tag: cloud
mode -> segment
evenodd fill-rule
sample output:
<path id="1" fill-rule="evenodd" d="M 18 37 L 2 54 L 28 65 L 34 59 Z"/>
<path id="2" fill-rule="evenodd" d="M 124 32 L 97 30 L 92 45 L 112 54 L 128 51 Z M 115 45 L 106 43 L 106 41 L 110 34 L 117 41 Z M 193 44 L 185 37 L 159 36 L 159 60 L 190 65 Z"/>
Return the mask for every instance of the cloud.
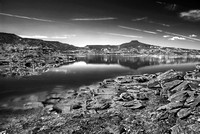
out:
<path id="1" fill-rule="evenodd" d="M 192 35 L 189 35 L 189 37 L 196 37 L 198 36 L 194 34 L 190 34 Z"/>
<path id="2" fill-rule="evenodd" d="M 0 12 L 0 15 L 12 17 L 23 19 L 33 20 L 37 21 L 50 22 L 55 22 L 51 20 L 37 18 L 24 16 L 17 15 L 4 13 Z"/>
<path id="3" fill-rule="evenodd" d="M 70 20 L 77 21 L 101 21 L 110 20 L 114 20 L 118 18 L 112 17 L 104 17 L 102 18 L 75 18 Z"/>
<path id="4" fill-rule="evenodd" d="M 31 35 L 33 36 L 25 35 L 19 35 L 20 37 L 25 38 L 30 38 L 43 39 L 47 39 L 48 37 L 47 36 L 37 35 Z"/>
<path id="5" fill-rule="evenodd" d="M 156 2 L 156 3 L 161 4 L 162 5 L 163 4 L 167 4 L 165 2 L 157 1 Z"/>
<path id="6" fill-rule="evenodd" d="M 164 7 L 168 10 L 173 11 L 177 10 L 178 6 L 175 4 L 168 4 Z"/>
<path id="7" fill-rule="evenodd" d="M 74 37 L 75 37 L 77 36 L 73 34 L 71 35 L 56 36 L 51 37 L 49 38 L 56 39 L 66 39 Z"/>
<path id="8" fill-rule="evenodd" d="M 170 26 L 169 24 L 161 23 L 153 21 L 148 21 L 148 23 L 156 24 L 159 25 L 167 27 L 171 27 Z"/>
<path id="9" fill-rule="evenodd" d="M 178 5 L 173 3 L 173 4 L 168 3 L 159 1 L 156 1 L 156 3 L 161 5 L 165 7 L 164 8 L 168 10 L 173 11 L 177 10 L 177 9 L 179 6 Z"/>
<path id="10" fill-rule="evenodd" d="M 145 20 L 149 17 L 141 17 L 143 18 L 137 18 L 131 20 L 133 21 L 138 21 Z"/>
<path id="11" fill-rule="evenodd" d="M 40 35 L 30 35 L 32 36 L 28 35 L 18 35 L 23 38 L 28 38 L 41 39 L 66 39 L 74 37 L 76 37 L 76 35 L 72 34 L 73 35 L 69 35 L 57 36 L 49 36 L 51 37 Z"/>
<path id="12" fill-rule="evenodd" d="M 200 10 L 198 9 L 196 10 L 190 10 L 186 12 L 182 12 L 178 15 L 185 20 L 192 21 L 200 21 Z"/>
<path id="13" fill-rule="evenodd" d="M 165 35 L 163 35 L 164 38 L 169 38 L 167 39 L 173 41 L 176 40 L 186 40 L 186 38 L 177 36 Z"/>
<path id="14" fill-rule="evenodd" d="M 164 38 L 172 37 L 170 35 L 163 35 Z"/>
<path id="15" fill-rule="evenodd" d="M 171 41 L 178 40 L 187 40 L 183 37 L 181 37 L 175 36 L 168 39 L 169 40 L 173 40 Z"/>
<path id="16" fill-rule="evenodd" d="M 181 37 L 192 40 L 196 41 L 200 41 L 200 39 L 187 36 L 175 33 L 165 31 L 164 33 L 172 35 Z"/>
<path id="17" fill-rule="evenodd" d="M 158 29 L 155 31 L 162 32 L 163 32 L 163 30 Z"/>
<path id="18" fill-rule="evenodd" d="M 116 36 L 118 36 L 130 38 L 144 38 L 142 36 L 138 36 L 130 35 L 123 34 L 111 33 L 103 33 L 106 34 Z"/>
<path id="19" fill-rule="evenodd" d="M 130 27 L 123 26 L 119 25 L 118 27 L 125 29 L 132 30 L 136 31 L 143 32 L 150 34 L 158 34 L 156 32 L 150 31 L 139 29 L 134 28 Z"/>
<path id="20" fill-rule="evenodd" d="M 200 39 L 189 36 L 187 36 L 175 33 L 164 31 L 163 32 L 168 35 L 163 35 L 164 38 L 168 38 L 170 40 L 181 40 L 194 41 L 200 41 Z"/>
<path id="21" fill-rule="evenodd" d="M 141 31 L 143 30 L 139 29 L 128 27 L 119 25 L 118 27 L 125 29 L 133 30 L 137 31 Z"/>
<path id="22" fill-rule="evenodd" d="M 148 23 L 159 25 L 167 27 L 171 27 L 170 26 L 169 24 L 161 23 L 149 20 L 148 21 L 148 17 L 144 17 L 140 18 L 136 18 L 131 20 L 135 22 L 138 21 L 144 21 Z"/>
<path id="23" fill-rule="evenodd" d="M 143 32 L 151 34 L 158 34 L 155 32 L 151 31 L 143 30 Z"/>

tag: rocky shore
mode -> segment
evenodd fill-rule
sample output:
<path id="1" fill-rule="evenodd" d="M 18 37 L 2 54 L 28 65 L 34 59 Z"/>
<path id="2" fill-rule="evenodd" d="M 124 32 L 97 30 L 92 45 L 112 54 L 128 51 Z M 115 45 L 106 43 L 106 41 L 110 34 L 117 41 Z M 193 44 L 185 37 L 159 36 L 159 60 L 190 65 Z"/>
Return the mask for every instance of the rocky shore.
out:
<path id="1" fill-rule="evenodd" d="M 78 88 L 80 90 L 71 90 L 53 91 L 44 97 L 46 98 L 40 101 L 36 96 L 32 96 L 26 104 L 16 109 L 12 109 L 7 106 L 2 105 L 0 112 L 0 133 L 20 133 L 24 134 L 28 133 L 37 134 L 49 133 L 78 134 L 91 134 L 89 133 L 98 134 L 200 134 L 200 129 L 200 65 L 197 65 L 195 70 L 185 73 L 173 70 L 169 70 L 163 73 L 136 75 L 121 76 L 111 79 L 107 79 L 97 84 Z"/>
<path id="2" fill-rule="evenodd" d="M 20 50 L 16 47 L 13 48 L 8 50 L 4 50 L 2 54 L 0 53 L 1 58 L 0 59 L 0 77 L 24 77 L 36 75 L 39 75 L 49 70 L 49 69 L 58 67 L 64 64 L 75 62 L 75 58 L 73 57 L 59 52 L 47 47 L 27 47 Z"/>

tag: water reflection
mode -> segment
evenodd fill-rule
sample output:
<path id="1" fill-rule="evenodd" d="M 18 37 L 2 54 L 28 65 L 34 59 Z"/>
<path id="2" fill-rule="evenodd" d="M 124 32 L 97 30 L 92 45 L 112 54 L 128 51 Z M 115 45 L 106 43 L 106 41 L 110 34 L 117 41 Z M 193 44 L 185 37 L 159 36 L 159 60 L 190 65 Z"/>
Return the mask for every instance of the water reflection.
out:
<path id="1" fill-rule="evenodd" d="M 183 71 L 187 71 L 195 69 L 195 64 L 199 63 L 199 59 L 190 57 L 125 57 L 121 56 L 111 55 L 97 56 L 91 55 L 86 57 L 77 57 L 78 61 L 72 64 L 64 65 L 58 68 L 52 69 L 50 71 L 39 76 L 32 76 L 25 79 L 12 79 L 14 78 L 2 79 L 0 77 L 0 100 L 12 96 L 19 96 L 25 94 L 30 94 L 44 91 L 61 90 L 76 89 L 81 86 L 88 85 L 101 81 L 104 79 L 118 76 L 122 75 L 135 74 L 154 73 L 159 72 L 163 72 L 167 70 L 172 69 Z"/>
<path id="2" fill-rule="evenodd" d="M 132 69 L 137 69 L 142 67 L 149 66 L 165 64 L 174 64 L 191 63 L 198 62 L 200 61 L 199 58 L 195 57 L 186 57 L 188 56 L 182 57 L 172 57 L 168 56 L 148 57 L 131 57 L 116 55 L 89 55 L 85 57 L 77 57 L 79 61 L 84 61 L 89 64 L 118 64 L 124 66 L 129 67 Z"/>

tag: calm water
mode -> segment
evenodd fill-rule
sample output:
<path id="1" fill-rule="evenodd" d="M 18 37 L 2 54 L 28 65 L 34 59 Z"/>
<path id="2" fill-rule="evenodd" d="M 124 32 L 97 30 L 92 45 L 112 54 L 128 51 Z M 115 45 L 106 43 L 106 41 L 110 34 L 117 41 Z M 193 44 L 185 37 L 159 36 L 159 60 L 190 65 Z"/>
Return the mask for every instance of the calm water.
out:
<path id="1" fill-rule="evenodd" d="M 166 57 L 162 58 L 162 57 L 157 58 L 143 57 L 134 57 L 112 56 L 88 56 L 86 57 L 78 57 L 78 61 L 72 64 L 64 65 L 60 67 L 55 69 L 51 69 L 50 71 L 39 76 L 33 76 L 28 78 L 16 79 L 12 78 L 0 79 L 0 100 L 4 102 L 6 98 L 13 96 L 17 96 L 45 91 L 51 91 L 57 89 L 74 89 L 84 85 L 87 85 L 101 81 L 106 78 L 117 77 L 115 76 L 130 74 L 139 74 L 150 73 L 163 72 L 172 68 L 176 70 L 184 71 L 194 70 L 195 64 L 199 63 L 200 59 L 196 58 L 187 58 L 189 57 L 181 58 L 172 58 Z"/>

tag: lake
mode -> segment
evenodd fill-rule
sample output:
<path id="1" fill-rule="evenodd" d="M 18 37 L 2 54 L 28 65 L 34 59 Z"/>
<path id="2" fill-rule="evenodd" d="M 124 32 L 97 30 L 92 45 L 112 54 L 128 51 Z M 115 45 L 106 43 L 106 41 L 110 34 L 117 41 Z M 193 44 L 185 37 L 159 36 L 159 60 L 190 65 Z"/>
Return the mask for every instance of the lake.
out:
<path id="1" fill-rule="evenodd" d="M 32 94 L 45 91 L 49 91 L 62 89 L 66 90 L 71 89 L 75 89 L 81 86 L 88 85 L 101 81 L 106 78 L 110 78 L 122 75 L 135 74 L 154 73 L 159 72 L 163 72 L 170 69 L 173 69 L 186 72 L 187 71 L 194 70 L 195 65 L 199 63 L 200 59 L 197 58 L 187 57 L 138 57 L 119 56 L 113 55 L 90 55 L 85 57 L 77 57 L 77 62 L 59 67 L 59 68 L 50 69 L 49 71 L 38 76 L 33 76 L 25 78 L 15 79 L 17 78 L 0 78 L 0 101 L 3 102 L 9 98 L 28 94 Z"/>

